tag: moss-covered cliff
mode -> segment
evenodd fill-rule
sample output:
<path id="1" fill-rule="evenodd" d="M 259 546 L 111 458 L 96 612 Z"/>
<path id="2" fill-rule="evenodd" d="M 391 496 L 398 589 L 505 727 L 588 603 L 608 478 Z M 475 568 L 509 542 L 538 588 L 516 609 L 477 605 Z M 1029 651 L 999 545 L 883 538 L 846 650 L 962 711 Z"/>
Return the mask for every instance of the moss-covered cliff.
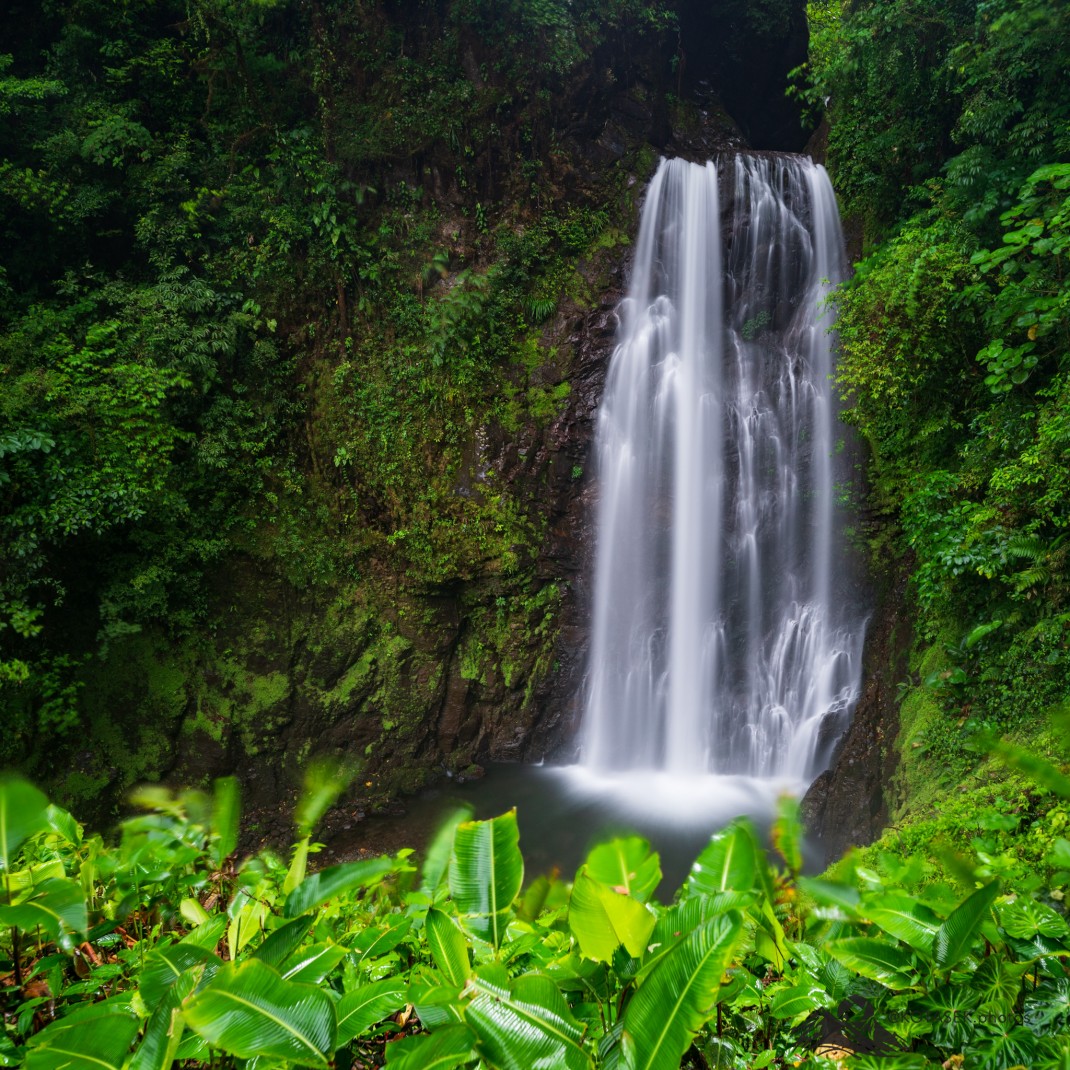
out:
<path id="1" fill-rule="evenodd" d="M 662 150 L 709 154 L 749 138 L 760 147 L 799 148 L 805 139 L 797 107 L 783 102 L 786 72 L 805 55 L 805 19 L 795 0 L 712 11 L 699 4 L 450 2 L 109 4 L 86 1 L 69 7 L 21 4 L 31 29 L 6 64 L 0 193 L 5 199 L 0 356 L 7 388 L 0 415 L 4 539 L 0 683 L 9 728 L 2 757 L 54 782 L 62 798 L 99 799 L 106 808 L 140 778 L 195 781 L 237 769 L 255 805 L 281 798 L 308 756 L 328 752 L 360 764 L 369 803 L 485 760 L 537 756 L 567 734 L 582 670 L 585 560 L 590 545 L 588 448 L 641 189 Z M 751 70 L 753 91 L 739 92 L 740 71 Z"/>

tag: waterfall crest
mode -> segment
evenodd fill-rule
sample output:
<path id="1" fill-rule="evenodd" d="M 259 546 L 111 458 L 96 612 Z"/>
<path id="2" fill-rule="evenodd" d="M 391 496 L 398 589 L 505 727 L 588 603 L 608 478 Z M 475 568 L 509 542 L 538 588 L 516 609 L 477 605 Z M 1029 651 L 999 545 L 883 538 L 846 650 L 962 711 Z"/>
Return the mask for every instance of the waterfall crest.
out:
<path id="1" fill-rule="evenodd" d="M 690 776 L 714 772 L 807 781 L 826 765 L 858 692 L 863 624 L 851 618 L 842 583 L 842 521 L 836 513 L 836 415 L 831 385 L 832 343 L 824 297 L 845 269 L 835 197 L 824 169 L 801 157 L 739 155 L 722 168 L 663 159 L 646 195 L 629 293 L 619 309 L 620 326 L 598 421 L 597 460 L 600 488 L 592 640 L 582 741 L 583 764 L 594 773 L 644 769 Z"/>

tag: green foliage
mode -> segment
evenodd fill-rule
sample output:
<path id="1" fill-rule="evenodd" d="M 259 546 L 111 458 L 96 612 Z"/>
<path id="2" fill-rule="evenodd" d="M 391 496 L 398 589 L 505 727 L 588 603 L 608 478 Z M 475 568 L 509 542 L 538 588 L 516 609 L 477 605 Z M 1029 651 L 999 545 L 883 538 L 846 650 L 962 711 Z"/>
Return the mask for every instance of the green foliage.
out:
<path id="1" fill-rule="evenodd" d="M 814 1051 L 832 1028 L 856 1039 L 879 1030 L 895 1065 L 933 1067 L 964 1054 L 980 1067 L 1058 1066 L 1069 1027 L 1063 959 L 1070 951 L 1070 928 L 1057 902 L 1003 889 L 980 862 L 961 859 L 966 888 L 930 883 L 913 892 L 904 887 L 921 860 L 898 854 L 895 877 L 848 859 L 837 881 L 800 878 L 794 873 L 796 813 L 782 804 L 776 841 L 790 865 L 782 869 L 765 862 L 749 825 L 739 821 L 715 836 L 670 907 L 648 894 L 659 875 L 657 856 L 637 837 L 595 846 L 571 886 L 542 877 L 520 898 L 514 814 L 483 822 L 449 822 L 419 877 L 406 856 L 349 863 L 304 878 L 287 893 L 287 869 L 269 853 L 218 870 L 215 859 L 230 822 L 231 788 L 219 786 L 214 807 L 203 795 L 148 792 L 149 813 L 125 821 L 115 846 L 88 836 L 24 782 L 8 778 L 0 791 L 0 803 L 22 802 L 23 829 L 6 873 L 0 948 L 13 972 L 2 1055 L 27 1067 L 100 1066 L 146 1070 L 177 1065 L 231 1067 L 256 1059 L 276 1066 L 327 1067 L 347 1061 L 423 1070 L 474 1067 L 520 1070 L 545 1063 L 584 1070 L 625 1066 L 669 1070 L 716 1056 L 721 1066 L 826 1065 Z M 63 926 L 23 928 L 21 909 L 48 896 L 58 883 L 76 908 Z M 502 919 L 495 943 L 482 936 L 490 917 Z M 447 852 L 450 895 L 442 884 L 441 844 Z M 336 880 L 329 874 L 359 870 L 362 880 Z"/>

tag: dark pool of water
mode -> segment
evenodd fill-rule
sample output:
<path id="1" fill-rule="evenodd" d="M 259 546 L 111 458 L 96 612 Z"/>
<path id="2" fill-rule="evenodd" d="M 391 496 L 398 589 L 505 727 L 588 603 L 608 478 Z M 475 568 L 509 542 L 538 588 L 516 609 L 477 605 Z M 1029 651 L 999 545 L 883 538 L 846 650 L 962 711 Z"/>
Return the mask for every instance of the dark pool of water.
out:
<path id="1" fill-rule="evenodd" d="M 664 877 L 658 896 L 668 900 L 685 879 L 693 861 L 712 834 L 738 815 L 750 816 L 763 835 L 771 822 L 779 793 L 799 794 L 802 785 L 734 777 L 679 778 L 661 774 L 633 774 L 596 779 L 576 767 L 500 765 L 490 767 L 482 779 L 463 783 L 447 780 L 439 787 L 404 801 L 405 816 L 370 817 L 329 842 L 331 862 L 362 852 L 389 853 L 406 846 L 421 850 L 451 811 L 468 805 L 478 819 L 488 819 L 516 806 L 527 880 L 555 869 L 570 880 L 592 846 L 610 836 L 636 833 L 648 839 L 659 853 Z"/>

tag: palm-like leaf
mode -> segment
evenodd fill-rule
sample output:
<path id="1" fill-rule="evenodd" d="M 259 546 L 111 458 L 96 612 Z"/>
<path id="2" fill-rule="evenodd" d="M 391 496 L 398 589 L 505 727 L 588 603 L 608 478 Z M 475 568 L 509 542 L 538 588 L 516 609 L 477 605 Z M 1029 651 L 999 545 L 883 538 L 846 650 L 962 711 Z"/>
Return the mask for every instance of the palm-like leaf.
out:
<path id="1" fill-rule="evenodd" d="M 210 951 L 191 943 L 180 943 L 169 946 L 158 946 L 146 958 L 139 982 L 139 992 L 145 1005 L 151 1008 L 157 1007 L 175 982 L 194 966 L 210 963 L 217 970 L 222 961 Z"/>
<path id="2" fill-rule="evenodd" d="M 388 1070 L 451 1070 L 470 1061 L 472 1056 L 473 1038 L 468 1028 L 461 1024 L 441 1029 L 430 1035 L 417 1035 L 389 1044 L 386 1049 Z"/>
<path id="3" fill-rule="evenodd" d="M 849 969 L 867 978 L 893 989 L 909 988 L 913 981 L 913 971 L 911 954 L 900 947 L 881 940 L 867 937 L 849 937 L 829 942 L 825 947 L 829 954 Z"/>
<path id="4" fill-rule="evenodd" d="M 395 978 L 388 978 L 360 988 L 345 994 L 336 1006 L 337 1028 L 337 1043 L 340 1047 L 361 1034 L 368 1028 L 404 1007 L 407 1001 L 406 986 Z"/>
<path id="5" fill-rule="evenodd" d="M 617 838 L 593 848 L 586 859 L 586 870 L 591 877 L 642 902 L 647 902 L 659 884 L 662 877 L 658 853 L 651 851 L 650 844 L 641 837 Z"/>
<path id="6" fill-rule="evenodd" d="M 467 942 L 463 934 L 448 915 L 438 909 L 433 909 L 428 912 L 426 923 L 426 931 L 427 941 L 435 964 L 453 984 L 463 985 L 470 973 L 470 966 Z"/>
<path id="7" fill-rule="evenodd" d="M 582 1046 L 583 1031 L 572 1015 L 556 985 L 548 976 L 529 974 L 517 978 L 508 989 L 479 978 L 475 982 L 477 993 L 465 1011 L 465 1020 L 477 1038 L 477 1048 L 487 1063 L 502 1070 L 530 1070 L 534 1067 L 563 1067 L 567 1070 L 591 1070 L 591 1058 Z"/>
<path id="8" fill-rule="evenodd" d="M 715 918 L 697 929 L 668 954 L 640 987 L 628 1005 L 623 1020 L 623 1044 L 628 1055 L 630 1070 L 678 1070 L 681 1059 L 697 1031 L 711 1015 L 723 974 L 742 929 L 741 916 L 732 913 Z"/>
<path id="9" fill-rule="evenodd" d="M 618 947 L 623 946 L 632 957 L 640 957 L 645 950 L 656 921 L 656 916 L 642 904 L 592 879 L 584 865 L 577 874 L 569 904 L 569 926 L 584 956 L 601 962 L 611 962 Z"/>
<path id="10" fill-rule="evenodd" d="M 261 1055 L 289 1061 L 299 1066 L 327 1067 L 335 1046 L 336 1026 L 334 1007 L 325 992 L 314 986 L 286 981 L 272 968 L 254 958 L 238 964 L 229 963 L 219 970 L 212 982 L 191 999 L 184 1010 L 187 1024 L 211 1044 L 241 1058 L 251 1058 Z"/>
<path id="11" fill-rule="evenodd" d="M 915 950 L 927 954 L 932 947 L 934 937 L 941 924 L 941 919 L 926 905 L 904 893 L 884 892 L 872 903 L 867 903 L 861 909 L 870 920 L 886 933 L 906 943 Z"/>
<path id="12" fill-rule="evenodd" d="M 30 895 L 15 905 L 0 907 L 0 924 L 30 929 L 39 926 L 52 935 L 66 941 L 70 932 L 81 933 L 85 931 L 88 925 L 86 904 L 81 886 L 75 881 L 65 878 L 50 878 L 38 885 Z"/>
<path id="13" fill-rule="evenodd" d="M 62 1021 L 53 1024 L 34 1037 L 25 1064 L 26 1070 L 120 1070 L 129 1055 L 130 1046 L 138 1030 L 138 1021 L 127 1013 L 114 1012 L 67 1024 Z"/>
<path id="14" fill-rule="evenodd" d="M 523 879 L 523 860 L 518 847 L 519 835 L 515 809 L 489 821 L 463 822 L 456 827 L 449 869 L 449 889 L 460 913 L 462 924 L 476 936 L 489 942 L 496 948 L 501 945 L 513 901 L 519 893 Z"/>
<path id="15" fill-rule="evenodd" d="M 19 847 L 29 836 L 48 827 L 48 801 L 42 793 L 22 778 L 0 775 L 0 869 L 5 873 L 9 870 Z"/>
<path id="16" fill-rule="evenodd" d="M 970 951 L 975 937 L 999 893 L 998 882 L 994 881 L 975 892 L 955 908 L 938 930 L 933 941 L 933 955 L 937 964 L 948 969 L 961 961 Z"/>
<path id="17" fill-rule="evenodd" d="M 714 835 L 693 864 L 687 883 L 687 894 L 710 894 L 726 891 L 747 891 L 754 886 L 757 870 L 757 844 L 749 822 L 736 821 Z"/>
<path id="18" fill-rule="evenodd" d="M 361 887 L 366 887 L 378 881 L 392 869 L 393 863 L 389 857 L 382 856 L 378 858 L 347 863 L 327 868 L 304 879 L 288 896 L 285 903 L 284 912 L 287 917 L 293 918 L 308 911 L 331 898 Z"/>

